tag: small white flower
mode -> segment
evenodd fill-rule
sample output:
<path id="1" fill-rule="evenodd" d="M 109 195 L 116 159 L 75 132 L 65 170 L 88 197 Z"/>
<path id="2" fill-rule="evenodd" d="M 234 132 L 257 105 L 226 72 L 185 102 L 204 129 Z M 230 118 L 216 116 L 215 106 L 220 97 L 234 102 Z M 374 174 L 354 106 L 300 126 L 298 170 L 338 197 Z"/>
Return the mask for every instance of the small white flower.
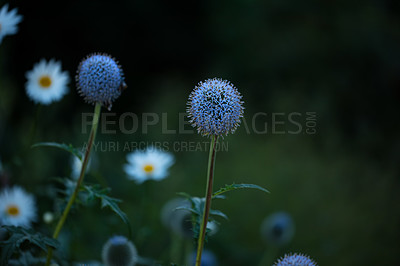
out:
<path id="1" fill-rule="evenodd" d="M 12 35 L 18 32 L 17 24 L 22 21 L 22 16 L 17 14 L 17 10 L 16 8 L 9 11 L 8 10 L 8 4 L 5 4 L 0 10 L 0 45 L 1 43 L 3 38 L 7 35 Z"/>
<path id="2" fill-rule="evenodd" d="M 67 85 L 69 81 L 69 76 L 67 71 L 61 72 L 61 63 L 53 59 L 47 62 L 43 58 L 40 62 L 35 64 L 33 70 L 27 72 L 26 75 L 27 80 L 26 85 L 26 92 L 29 97 L 36 103 L 40 103 L 46 105 L 50 104 L 54 101 L 59 101 L 68 91 Z"/>
<path id="3" fill-rule="evenodd" d="M 52 212 L 45 212 L 43 215 L 43 221 L 47 224 L 49 224 L 53 222 L 54 220 L 54 216 Z"/>
<path id="4" fill-rule="evenodd" d="M 0 225 L 11 225 L 16 226 L 29 227 L 32 221 L 36 220 L 36 207 L 34 197 L 30 194 L 26 193 L 23 189 L 18 186 L 13 187 L 4 189 L 0 194 Z"/>
<path id="5" fill-rule="evenodd" d="M 168 168 L 174 163 L 174 159 L 172 155 L 166 152 L 161 151 L 153 148 L 149 148 L 145 151 L 136 151 L 131 153 L 127 155 L 127 160 L 129 164 L 124 165 L 124 171 L 128 174 L 128 178 L 135 181 L 139 184 L 143 183 L 144 181 L 152 179 L 158 181 L 163 179 L 167 177 L 168 173 Z"/>

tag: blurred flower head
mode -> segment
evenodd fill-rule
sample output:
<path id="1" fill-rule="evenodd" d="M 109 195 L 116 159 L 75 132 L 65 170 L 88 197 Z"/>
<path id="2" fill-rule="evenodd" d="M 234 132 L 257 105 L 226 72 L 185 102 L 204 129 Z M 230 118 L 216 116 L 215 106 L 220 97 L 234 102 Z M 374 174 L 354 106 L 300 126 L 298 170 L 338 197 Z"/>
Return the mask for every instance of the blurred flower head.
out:
<path id="1" fill-rule="evenodd" d="M 169 153 L 151 147 L 144 151 L 136 151 L 128 154 L 126 158 L 127 158 L 128 164 L 124 165 L 124 169 L 127 174 L 129 179 L 136 181 L 136 183 L 140 184 L 147 180 L 151 180 L 150 179 L 158 181 L 163 179 L 168 176 L 168 169 L 173 165 L 174 161 L 174 157 Z"/>
<path id="2" fill-rule="evenodd" d="M 17 24 L 22 21 L 22 16 L 17 14 L 17 10 L 16 8 L 9 11 L 8 10 L 8 4 L 5 4 L 0 10 L 0 45 L 1 43 L 3 38 L 7 35 L 12 35 L 18 32 Z"/>
<path id="3" fill-rule="evenodd" d="M 270 215 L 266 218 L 261 225 L 261 235 L 265 242 L 270 245 L 281 246 L 289 243 L 292 239 L 294 235 L 295 230 L 295 226 L 293 220 L 289 214 L 285 212 L 278 212 Z"/>
<path id="4" fill-rule="evenodd" d="M 226 135 L 229 133 L 234 133 L 240 123 L 240 119 L 243 115 L 244 110 L 243 103 L 241 100 L 242 97 L 233 84 L 226 80 L 216 78 L 212 78 L 199 83 L 191 93 L 189 97 L 187 111 L 193 127 L 197 127 L 197 131 L 204 136 L 219 136 Z"/>
<path id="5" fill-rule="evenodd" d="M 138 260 L 138 256 L 137 251 L 133 243 L 123 236 L 113 236 L 104 244 L 102 252 L 102 257 L 103 263 L 107 266 L 131 266 L 136 265 Z"/>
<path id="6" fill-rule="evenodd" d="M 68 72 L 61 70 L 61 63 L 52 59 L 48 63 L 44 58 L 40 62 L 35 64 L 33 70 L 27 72 L 26 75 L 27 81 L 25 86 L 26 88 L 26 92 L 30 99 L 36 103 L 47 105 L 53 102 L 58 101 L 69 91 L 67 85 L 69 82 L 69 77 Z"/>
<path id="7" fill-rule="evenodd" d="M 47 224 L 49 224 L 53 222 L 54 220 L 54 216 L 52 212 L 45 212 L 43 215 L 43 221 Z"/>
<path id="8" fill-rule="evenodd" d="M 306 255 L 294 253 L 295 254 L 287 254 L 282 258 L 278 259 L 278 261 L 273 265 L 276 266 L 317 266 L 316 262 L 315 262 L 307 256 Z"/>
<path id="9" fill-rule="evenodd" d="M 80 160 L 77 156 L 73 155 L 72 154 L 71 163 L 71 177 L 75 180 L 77 180 L 79 178 L 82 167 L 82 160 Z M 88 163 L 86 167 L 86 174 L 90 169 L 92 159 L 90 158 Z"/>
<path id="10" fill-rule="evenodd" d="M 35 221 L 37 213 L 36 208 L 34 197 L 30 194 L 26 193 L 20 186 L 15 186 L 11 188 L 5 188 L 0 194 L 0 225 L 9 225 L 26 227 L 30 227 L 32 221 Z"/>
<path id="11" fill-rule="evenodd" d="M 180 198 L 175 198 L 168 201 L 163 207 L 161 211 L 161 220 L 164 226 L 169 229 L 176 234 L 182 237 L 188 238 L 192 238 L 193 236 L 191 217 L 190 211 L 183 209 L 177 209 L 178 207 L 182 207 L 189 208 L 190 204 L 188 200 Z"/>
<path id="12" fill-rule="evenodd" d="M 113 102 L 115 100 L 120 96 L 122 91 L 126 86 L 122 69 L 116 60 L 109 55 L 96 53 L 88 56 L 84 59 L 83 59 L 78 68 L 76 78 L 77 85 L 79 94 L 84 97 L 85 101 L 92 104 L 99 103 L 106 107 L 110 110 Z"/>
<path id="13" fill-rule="evenodd" d="M 212 252 L 209 250 L 203 250 L 201 260 L 201 266 L 217 266 L 218 264 L 217 259 L 213 252 Z M 190 266 L 194 266 L 196 263 L 196 252 L 192 252 L 189 257 L 188 261 L 188 265 Z"/>
<path id="14" fill-rule="evenodd" d="M 174 233 L 184 238 L 193 238 L 193 232 L 192 215 L 190 211 L 186 209 L 178 209 L 181 208 L 190 208 L 191 206 L 190 202 L 186 199 L 180 198 L 175 198 L 168 201 L 163 207 L 161 211 L 161 220 L 164 226 L 170 230 Z M 218 227 L 217 223 L 213 221 L 209 221 L 207 224 L 208 234 L 209 236 L 214 235 L 218 231 Z"/>

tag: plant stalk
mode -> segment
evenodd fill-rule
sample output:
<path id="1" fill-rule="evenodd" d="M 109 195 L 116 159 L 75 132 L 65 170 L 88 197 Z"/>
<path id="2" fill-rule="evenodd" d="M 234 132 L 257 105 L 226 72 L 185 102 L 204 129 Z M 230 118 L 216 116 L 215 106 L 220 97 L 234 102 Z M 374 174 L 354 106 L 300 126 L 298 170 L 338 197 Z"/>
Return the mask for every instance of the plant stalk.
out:
<path id="1" fill-rule="evenodd" d="M 92 126 L 86 150 L 84 156 L 81 170 L 80 175 L 73 193 L 70 197 L 66 207 L 63 212 L 54 231 L 53 236 L 54 239 L 58 239 L 57 238 L 67 218 L 69 212 L 78 194 L 81 184 L 83 180 L 89 160 L 92 147 L 96 136 L 97 130 L 101 109 L 101 103 L 96 103 L 92 122 Z M 49 266 L 51 262 L 53 250 L 50 246 L 48 249 L 47 259 L 46 262 L 46 266 Z"/>
<path id="2" fill-rule="evenodd" d="M 201 266 L 201 259 L 204 243 L 206 232 L 207 224 L 209 216 L 211 205 L 213 186 L 213 181 L 215 164 L 216 150 L 216 145 L 218 137 L 214 135 L 211 140 L 210 147 L 208 166 L 207 179 L 206 193 L 205 198 L 205 204 L 203 214 L 203 219 L 201 224 L 200 229 L 197 248 L 196 266 Z"/>

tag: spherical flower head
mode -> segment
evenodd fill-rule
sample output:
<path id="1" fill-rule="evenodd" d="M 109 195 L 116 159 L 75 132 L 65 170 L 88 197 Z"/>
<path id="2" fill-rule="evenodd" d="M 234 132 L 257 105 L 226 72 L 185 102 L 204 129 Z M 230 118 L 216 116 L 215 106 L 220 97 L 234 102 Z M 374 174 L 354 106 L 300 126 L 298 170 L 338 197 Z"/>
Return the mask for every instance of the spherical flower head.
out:
<path id="1" fill-rule="evenodd" d="M 123 236 L 113 236 L 107 241 L 103 247 L 102 253 L 102 257 L 103 263 L 107 266 L 131 266 L 136 265 L 138 260 L 138 256 L 137 251 L 133 243 Z"/>
<path id="2" fill-rule="evenodd" d="M 316 262 L 314 261 L 309 257 L 305 255 L 301 254 L 293 253 L 295 254 L 287 254 L 282 258 L 277 261 L 274 265 L 275 266 L 317 266 Z"/>
<path id="3" fill-rule="evenodd" d="M 35 64 L 33 69 L 25 74 L 27 79 L 26 86 L 26 92 L 29 98 L 36 103 L 39 103 L 45 105 L 61 100 L 64 95 L 68 92 L 68 88 L 69 78 L 68 72 L 61 70 L 61 63 L 52 59 L 48 63 L 44 58 L 40 62 Z"/>
<path id="4" fill-rule="evenodd" d="M 17 10 L 16 8 L 9 11 L 8 10 L 8 4 L 5 4 L 0 10 L 0 45 L 1 43 L 3 38 L 7 35 L 11 35 L 16 34 L 18 30 L 17 25 L 18 23 L 22 21 L 22 16 L 17 14 Z"/>
<path id="5" fill-rule="evenodd" d="M 270 215 L 264 220 L 261 226 L 261 235 L 264 240 L 267 244 L 278 246 L 282 246 L 288 244 L 292 239 L 294 235 L 295 230 L 295 226 L 292 217 L 288 213 L 284 212 L 278 212 Z"/>
<path id="6" fill-rule="evenodd" d="M 36 208 L 34 197 L 30 194 L 26 193 L 23 189 L 17 186 L 10 188 L 5 188 L 0 194 L 0 225 L 8 225 L 26 227 L 30 227 L 32 221 L 36 220 L 37 213 Z"/>
<path id="7" fill-rule="evenodd" d="M 129 179 L 134 180 L 138 185 L 148 180 L 154 180 L 159 181 L 165 179 L 168 175 L 168 169 L 172 166 L 174 162 L 174 158 L 171 154 L 155 148 L 150 147 L 143 151 L 138 150 L 128 154 L 126 158 L 128 162 L 124 167 L 124 169 L 127 174 Z"/>
<path id="8" fill-rule="evenodd" d="M 234 133 L 240 123 L 240 118 L 243 117 L 244 108 L 241 99 L 242 97 L 233 84 L 226 80 L 216 78 L 212 78 L 199 83 L 192 92 L 189 97 L 187 111 L 193 127 L 197 127 L 197 131 L 204 136 L 221 136 L 226 135 L 229 133 Z"/>
<path id="9" fill-rule="evenodd" d="M 104 54 L 93 54 L 86 57 L 80 64 L 77 71 L 76 80 L 79 94 L 84 97 L 85 101 L 92 104 L 99 103 L 106 107 L 110 110 L 114 101 L 121 95 L 122 90 L 126 88 L 123 72 L 121 67 L 115 59 L 108 55 Z"/>

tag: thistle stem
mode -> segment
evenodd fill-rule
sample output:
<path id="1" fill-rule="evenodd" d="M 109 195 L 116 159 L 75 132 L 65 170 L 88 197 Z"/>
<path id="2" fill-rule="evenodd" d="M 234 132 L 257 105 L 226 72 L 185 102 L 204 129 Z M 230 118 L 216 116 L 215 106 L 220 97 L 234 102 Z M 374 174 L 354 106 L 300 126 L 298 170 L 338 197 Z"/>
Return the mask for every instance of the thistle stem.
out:
<path id="1" fill-rule="evenodd" d="M 67 218 L 69 212 L 77 196 L 86 171 L 87 165 L 89 161 L 91 150 L 96 136 L 97 130 L 101 109 L 101 104 L 96 102 L 94 113 L 91 130 L 83 160 L 80 175 L 73 193 L 70 197 L 66 207 L 63 212 L 54 231 L 53 236 L 54 239 L 58 239 L 57 238 Z M 46 266 L 50 265 L 52 257 L 53 249 L 49 246 L 48 251 L 46 263 Z"/>
<path id="2" fill-rule="evenodd" d="M 261 259 L 259 264 L 257 265 L 261 266 L 268 265 L 273 265 L 274 261 L 279 253 L 279 249 L 278 247 L 270 246 L 265 251 L 262 258 Z"/>
<path id="3" fill-rule="evenodd" d="M 205 204 L 203 214 L 203 219 L 201 224 L 200 229 L 197 248 L 196 266 L 201 266 L 201 259 L 204 243 L 205 238 L 208 219 L 211 205 L 212 195 L 213 180 L 215 164 L 216 150 L 216 145 L 218 137 L 214 135 L 211 140 L 210 147 L 208 166 L 207 179 L 206 193 L 205 198 Z"/>

